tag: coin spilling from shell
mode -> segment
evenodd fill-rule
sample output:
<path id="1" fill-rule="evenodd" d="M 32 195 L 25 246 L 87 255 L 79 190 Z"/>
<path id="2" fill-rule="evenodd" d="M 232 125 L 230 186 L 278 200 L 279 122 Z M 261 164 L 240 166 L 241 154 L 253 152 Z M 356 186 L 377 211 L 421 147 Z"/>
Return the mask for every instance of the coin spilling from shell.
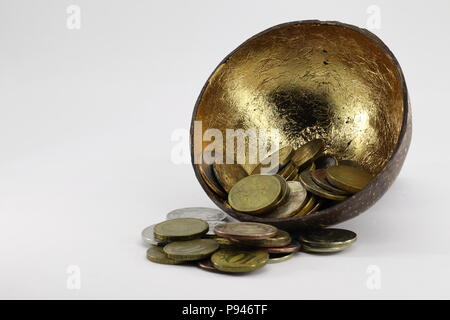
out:
<path id="1" fill-rule="evenodd" d="M 331 228 L 325 229 L 310 230 L 299 235 L 295 235 L 266 223 L 244 222 L 231 222 L 225 213 L 217 209 L 199 207 L 175 209 L 167 214 L 167 220 L 150 226 L 144 229 L 141 234 L 143 242 L 151 247 L 147 248 L 146 258 L 154 263 L 170 265 L 190 264 L 207 271 L 225 274 L 246 273 L 258 270 L 269 264 L 280 263 L 292 259 L 300 252 L 304 252 L 316 254 L 328 254 L 342 251 L 350 247 L 356 240 L 356 233 L 347 230 Z M 314 202 L 307 198 L 306 191 L 298 195 L 300 182 L 290 180 L 286 188 L 290 188 L 289 197 L 294 197 L 300 202 L 311 202 L 310 206 L 314 207 Z M 283 215 L 294 210 L 289 200 L 276 209 Z"/>

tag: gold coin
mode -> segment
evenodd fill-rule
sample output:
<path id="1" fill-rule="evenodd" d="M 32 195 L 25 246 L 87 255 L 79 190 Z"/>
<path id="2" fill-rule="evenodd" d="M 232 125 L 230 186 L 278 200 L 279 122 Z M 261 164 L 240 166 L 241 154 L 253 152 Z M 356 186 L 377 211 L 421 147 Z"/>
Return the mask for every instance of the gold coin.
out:
<path id="1" fill-rule="evenodd" d="M 290 234 L 285 231 L 281 230 L 278 230 L 278 231 L 275 235 L 271 237 L 266 239 L 252 240 L 242 240 L 230 239 L 237 244 L 254 247 L 274 248 L 277 247 L 284 247 L 290 244 L 291 242 L 291 238 Z"/>
<path id="2" fill-rule="evenodd" d="M 298 170 L 296 166 L 291 162 L 289 162 L 278 174 L 282 177 L 287 180 L 288 177 L 292 176 L 292 174 L 296 173 L 297 169 Z"/>
<path id="3" fill-rule="evenodd" d="M 295 217 L 305 216 L 307 214 L 313 209 L 317 201 L 317 199 L 314 195 L 310 195 L 307 199 L 306 203 L 305 204 L 294 216 Z"/>
<path id="4" fill-rule="evenodd" d="M 209 227 L 208 223 L 202 220 L 193 218 L 178 218 L 176 219 L 168 220 L 155 225 L 154 232 L 155 238 L 162 241 L 192 240 L 190 239 L 198 238 L 207 233 Z"/>
<path id="5" fill-rule="evenodd" d="M 294 166 L 295 169 L 286 177 L 286 181 L 294 181 L 298 174 L 298 168 Z"/>
<path id="6" fill-rule="evenodd" d="M 348 195 L 348 192 L 345 191 L 337 188 L 330 184 L 327 179 L 327 173 L 326 169 L 319 169 L 311 172 L 311 177 L 314 182 L 321 187 L 335 194 L 342 195 Z"/>
<path id="7" fill-rule="evenodd" d="M 269 259 L 269 255 L 266 250 L 259 249 L 257 250 L 251 250 L 232 248 L 228 248 L 226 249 L 222 249 L 214 253 L 211 258 L 211 261 L 215 268 L 221 271 L 226 272 L 237 273 L 244 272 L 248 272 L 256 270 L 262 267 L 267 263 Z"/>
<path id="8" fill-rule="evenodd" d="M 292 157 L 294 153 L 294 149 L 290 146 L 285 146 L 266 158 L 257 165 L 253 170 L 251 174 L 262 174 L 260 173 L 269 174 L 273 174 L 277 173 L 279 169 L 285 167 Z"/>
<path id="9" fill-rule="evenodd" d="M 325 189 L 324 189 L 318 185 L 312 180 L 311 173 L 310 171 L 303 171 L 300 175 L 300 180 L 304 186 L 306 190 L 322 198 L 326 198 L 327 199 L 341 201 L 339 200 L 344 200 L 348 197 L 341 195 L 335 194 Z"/>
<path id="10" fill-rule="evenodd" d="M 265 224 L 252 222 L 232 222 L 219 225 L 215 227 L 215 232 L 218 236 L 223 237 L 236 239 L 240 240 L 253 239 L 265 239 L 269 238 L 273 236 L 277 233 L 278 229 L 273 226 Z"/>
<path id="11" fill-rule="evenodd" d="M 183 263 L 181 262 L 183 261 L 179 261 L 169 258 L 163 250 L 163 248 L 158 246 L 151 246 L 147 251 L 147 259 L 153 262 L 163 264 L 173 264 L 171 265 Z"/>
<path id="12" fill-rule="evenodd" d="M 229 193 L 232 187 L 239 181 L 244 178 L 248 176 L 248 175 L 244 168 L 239 164 L 226 164 L 228 163 L 223 164 L 213 163 L 213 170 L 216 178 L 225 191 Z"/>
<path id="13" fill-rule="evenodd" d="M 206 163 L 201 163 L 203 164 L 197 165 L 198 169 L 200 173 L 200 174 L 207 185 L 211 190 L 217 194 L 222 198 L 226 198 L 227 194 L 226 193 L 218 182 L 213 171 L 213 165 L 210 165 Z"/>
<path id="14" fill-rule="evenodd" d="M 332 247 L 350 245 L 356 241 L 357 237 L 356 233 L 349 230 L 334 228 L 326 228 L 320 229 L 307 231 L 301 234 L 299 238 L 302 244 L 315 247 Z"/>
<path id="15" fill-rule="evenodd" d="M 305 214 L 305 215 L 309 215 L 314 213 L 318 211 L 322 205 L 322 202 L 321 201 L 317 201 L 311 209 L 310 211 Z"/>
<path id="16" fill-rule="evenodd" d="M 296 151 L 293 156 L 291 160 L 297 167 L 301 167 L 310 162 L 320 155 L 324 148 L 324 144 L 323 140 L 319 139 L 315 139 L 305 144 L 298 149 Z"/>
<path id="17" fill-rule="evenodd" d="M 372 175 L 361 168 L 342 165 L 327 168 L 327 180 L 334 186 L 340 189 L 347 191 L 351 193 L 355 193 L 363 189 L 372 179 Z"/>
<path id="18" fill-rule="evenodd" d="M 264 216 L 267 218 L 288 218 L 296 214 L 303 206 L 305 202 L 307 194 L 306 190 L 300 182 L 296 181 L 288 181 L 287 183 L 290 190 L 289 196 L 286 202 L 283 204 L 274 208 L 271 212 Z"/>
<path id="19" fill-rule="evenodd" d="M 281 182 L 277 177 L 270 175 L 250 175 L 237 182 L 230 191 L 228 195 L 228 204 L 235 210 L 241 212 L 252 214 L 258 214 L 269 211 L 273 206 L 283 195 Z"/>
<path id="20" fill-rule="evenodd" d="M 331 247 L 317 247 L 304 244 L 303 243 L 302 249 L 303 251 L 311 253 L 334 253 L 342 251 L 350 247 L 352 245 L 343 245 Z"/>
<path id="21" fill-rule="evenodd" d="M 220 246 L 229 246 L 234 245 L 234 243 L 231 239 L 227 238 L 219 237 L 216 236 L 211 238 L 216 241 Z"/>
<path id="22" fill-rule="evenodd" d="M 291 258 L 297 253 L 295 252 L 291 252 L 293 253 L 283 254 L 271 254 L 269 255 L 269 259 L 267 263 L 270 264 L 276 263 L 283 262 L 290 259 Z"/>
<path id="23" fill-rule="evenodd" d="M 280 176 L 278 175 L 274 175 L 274 177 L 278 178 L 281 184 L 282 188 L 281 196 L 277 202 L 275 204 L 274 202 L 273 208 L 275 208 L 285 203 L 286 203 L 290 193 L 290 188 L 289 188 L 286 180 Z"/>
<path id="24" fill-rule="evenodd" d="M 211 239 L 195 239 L 197 240 L 184 241 L 180 241 L 172 242 L 164 246 L 163 250 L 166 254 L 168 258 L 180 261 L 195 261 L 203 259 L 210 256 L 214 252 L 219 249 L 219 244 L 215 240 Z"/>

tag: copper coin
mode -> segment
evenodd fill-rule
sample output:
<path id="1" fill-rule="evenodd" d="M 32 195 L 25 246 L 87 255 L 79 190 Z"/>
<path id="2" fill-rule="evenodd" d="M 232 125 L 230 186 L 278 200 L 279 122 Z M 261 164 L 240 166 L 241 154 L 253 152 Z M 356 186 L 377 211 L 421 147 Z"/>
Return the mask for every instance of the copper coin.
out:
<path id="1" fill-rule="evenodd" d="M 210 259 L 209 257 L 208 259 L 202 260 L 197 262 L 197 266 L 202 269 L 207 271 L 220 273 L 222 272 L 215 268 Z"/>
<path id="2" fill-rule="evenodd" d="M 275 247 L 267 248 L 268 253 L 272 254 L 277 253 L 289 253 L 296 252 L 300 250 L 301 246 L 300 242 L 293 240 L 289 245 L 282 247 Z"/>
<path id="3" fill-rule="evenodd" d="M 333 193 L 340 195 L 348 195 L 348 192 L 345 191 L 337 188 L 330 184 L 327 179 L 327 173 L 326 169 L 318 169 L 311 172 L 311 177 L 316 184 L 325 189 Z"/>
<path id="4" fill-rule="evenodd" d="M 266 239 L 275 236 L 278 230 L 276 227 L 269 225 L 260 223 L 250 222 L 231 222 L 219 225 L 215 227 L 215 232 L 218 236 L 227 238 L 231 238 L 239 240 L 252 239 Z"/>

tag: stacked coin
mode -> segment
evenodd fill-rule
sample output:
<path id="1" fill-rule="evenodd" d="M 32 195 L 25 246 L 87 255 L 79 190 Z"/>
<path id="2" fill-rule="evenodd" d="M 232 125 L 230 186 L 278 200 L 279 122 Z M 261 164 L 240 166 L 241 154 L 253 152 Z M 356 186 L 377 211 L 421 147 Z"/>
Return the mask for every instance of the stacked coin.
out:
<path id="1" fill-rule="evenodd" d="M 353 160 L 338 160 L 332 154 L 324 154 L 325 144 L 323 140 L 317 139 L 308 142 L 297 149 L 287 146 L 282 148 L 253 167 L 247 165 L 231 164 L 213 164 L 213 170 L 202 169 L 201 172 L 210 172 L 204 175 L 208 185 L 214 186 L 213 190 L 220 196 L 227 199 L 230 207 L 236 211 L 268 218 L 286 218 L 306 216 L 346 199 L 353 194 L 361 190 L 370 182 L 373 176 L 362 168 Z M 271 161 L 277 156 L 279 161 Z"/>
<path id="2" fill-rule="evenodd" d="M 213 215 L 215 209 L 201 208 L 184 208 L 175 210 L 168 214 L 170 219 L 145 229 L 143 233 L 143 240 L 152 246 L 147 250 L 147 258 L 156 263 L 172 265 L 190 263 L 195 260 L 197 266 L 205 270 L 224 273 L 244 273 L 260 269 L 267 264 L 282 262 L 292 258 L 303 246 L 303 251 L 314 253 L 331 253 L 341 251 L 349 247 L 356 239 L 356 234 L 350 231 L 339 229 L 323 229 L 306 232 L 301 235 L 298 241 L 287 232 L 267 224 L 248 222 L 222 222 L 214 227 L 214 237 L 207 236 L 209 226 L 208 222 L 197 217 L 215 219 L 226 215 Z M 152 242 L 148 241 L 150 230 L 153 230 Z"/>

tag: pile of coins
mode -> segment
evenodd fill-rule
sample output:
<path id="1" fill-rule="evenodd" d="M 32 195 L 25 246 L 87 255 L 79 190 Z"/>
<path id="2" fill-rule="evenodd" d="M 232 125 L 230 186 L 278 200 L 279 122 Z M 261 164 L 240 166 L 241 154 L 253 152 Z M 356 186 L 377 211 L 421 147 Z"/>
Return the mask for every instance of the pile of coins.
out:
<path id="1" fill-rule="evenodd" d="M 270 156 L 257 165 L 249 174 L 244 165 L 236 164 L 221 164 L 215 163 L 211 166 L 200 166 L 200 172 L 207 183 L 219 196 L 226 198 L 230 207 L 239 212 L 270 218 L 284 218 L 299 217 L 315 213 L 320 209 L 333 205 L 335 202 L 344 200 L 353 194 L 363 189 L 372 179 L 372 175 L 359 166 L 356 162 L 349 160 L 338 160 L 332 155 L 324 153 L 324 140 L 316 139 L 305 144 L 296 150 L 289 146 L 282 148 L 278 151 L 278 160 L 275 166 L 267 168 L 263 165 L 269 163 Z"/>
<path id="2" fill-rule="evenodd" d="M 162 264 L 181 264 L 192 263 L 205 270 L 223 273 L 244 273 L 259 269 L 267 264 L 285 261 L 291 258 L 302 248 L 304 252 L 317 253 L 332 253 L 341 251 L 347 248 L 356 241 L 356 234 L 350 231 L 339 229 L 323 229 L 306 232 L 296 237 L 271 225 L 251 222 L 225 222 L 228 217 L 221 210 L 206 208 L 182 208 L 170 212 L 167 216 L 167 220 L 144 229 L 142 233 L 142 240 L 151 247 L 147 251 L 147 257 L 150 261 Z"/>

